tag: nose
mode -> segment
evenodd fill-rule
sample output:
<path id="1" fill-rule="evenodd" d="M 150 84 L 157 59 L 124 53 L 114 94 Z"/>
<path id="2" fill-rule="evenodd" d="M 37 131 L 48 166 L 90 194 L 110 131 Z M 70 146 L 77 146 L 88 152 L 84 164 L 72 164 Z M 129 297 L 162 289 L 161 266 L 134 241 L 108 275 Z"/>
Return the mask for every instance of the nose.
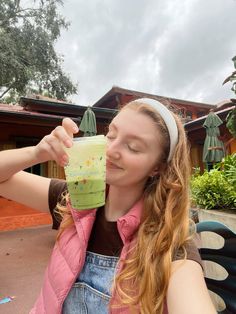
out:
<path id="1" fill-rule="evenodd" d="M 107 157 L 111 159 L 118 160 L 121 156 L 121 154 L 119 144 L 117 141 L 118 140 L 114 140 L 110 141 L 108 139 L 106 153 Z"/>

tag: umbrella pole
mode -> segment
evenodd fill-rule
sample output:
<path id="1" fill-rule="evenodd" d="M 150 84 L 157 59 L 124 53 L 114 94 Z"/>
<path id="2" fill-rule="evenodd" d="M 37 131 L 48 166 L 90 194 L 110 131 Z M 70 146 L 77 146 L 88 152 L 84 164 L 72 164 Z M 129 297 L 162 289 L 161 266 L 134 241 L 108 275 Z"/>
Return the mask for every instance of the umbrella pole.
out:
<path id="1" fill-rule="evenodd" d="M 214 163 L 212 162 L 207 162 L 206 164 L 206 168 L 208 172 L 212 169 L 213 169 Z"/>

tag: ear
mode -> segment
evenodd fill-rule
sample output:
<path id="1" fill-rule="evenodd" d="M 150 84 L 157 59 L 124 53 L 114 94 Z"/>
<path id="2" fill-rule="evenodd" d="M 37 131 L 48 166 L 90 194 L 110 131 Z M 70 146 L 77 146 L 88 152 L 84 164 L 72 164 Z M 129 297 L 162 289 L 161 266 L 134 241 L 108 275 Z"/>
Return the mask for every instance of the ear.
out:
<path id="1" fill-rule="evenodd" d="M 159 173 L 159 169 L 156 167 L 157 168 L 153 169 L 149 176 L 152 177 L 154 177 L 158 175 Z"/>

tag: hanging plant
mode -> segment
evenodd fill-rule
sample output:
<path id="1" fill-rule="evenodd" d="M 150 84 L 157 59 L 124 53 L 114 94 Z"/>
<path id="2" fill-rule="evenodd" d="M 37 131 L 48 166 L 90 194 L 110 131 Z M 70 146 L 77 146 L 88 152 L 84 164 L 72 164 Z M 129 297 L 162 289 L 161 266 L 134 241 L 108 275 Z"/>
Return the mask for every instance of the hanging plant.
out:
<path id="1" fill-rule="evenodd" d="M 226 118 L 226 126 L 231 134 L 232 134 L 235 139 L 236 137 L 236 108 L 234 108 L 234 109 L 230 111 Z"/>

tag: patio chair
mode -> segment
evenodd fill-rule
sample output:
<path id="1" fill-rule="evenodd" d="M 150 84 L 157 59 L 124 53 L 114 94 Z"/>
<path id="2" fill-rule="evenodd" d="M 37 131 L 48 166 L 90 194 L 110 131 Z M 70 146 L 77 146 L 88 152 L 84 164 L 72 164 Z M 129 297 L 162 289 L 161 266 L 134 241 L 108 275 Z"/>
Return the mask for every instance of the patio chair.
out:
<path id="1" fill-rule="evenodd" d="M 218 249 L 204 248 L 200 248 L 199 251 L 203 261 L 211 261 L 216 263 L 220 265 L 228 272 L 228 276 L 223 280 L 218 280 L 205 277 L 205 279 L 208 289 L 214 292 L 224 300 L 226 306 L 224 310 L 217 313 L 224 314 L 236 314 L 236 234 L 223 224 L 215 221 L 204 221 L 196 224 L 198 233 L 205 232 L 203 231 L 213 232 L 223 237 L 224 239 L 224 244 L 222 248 Z"/>

